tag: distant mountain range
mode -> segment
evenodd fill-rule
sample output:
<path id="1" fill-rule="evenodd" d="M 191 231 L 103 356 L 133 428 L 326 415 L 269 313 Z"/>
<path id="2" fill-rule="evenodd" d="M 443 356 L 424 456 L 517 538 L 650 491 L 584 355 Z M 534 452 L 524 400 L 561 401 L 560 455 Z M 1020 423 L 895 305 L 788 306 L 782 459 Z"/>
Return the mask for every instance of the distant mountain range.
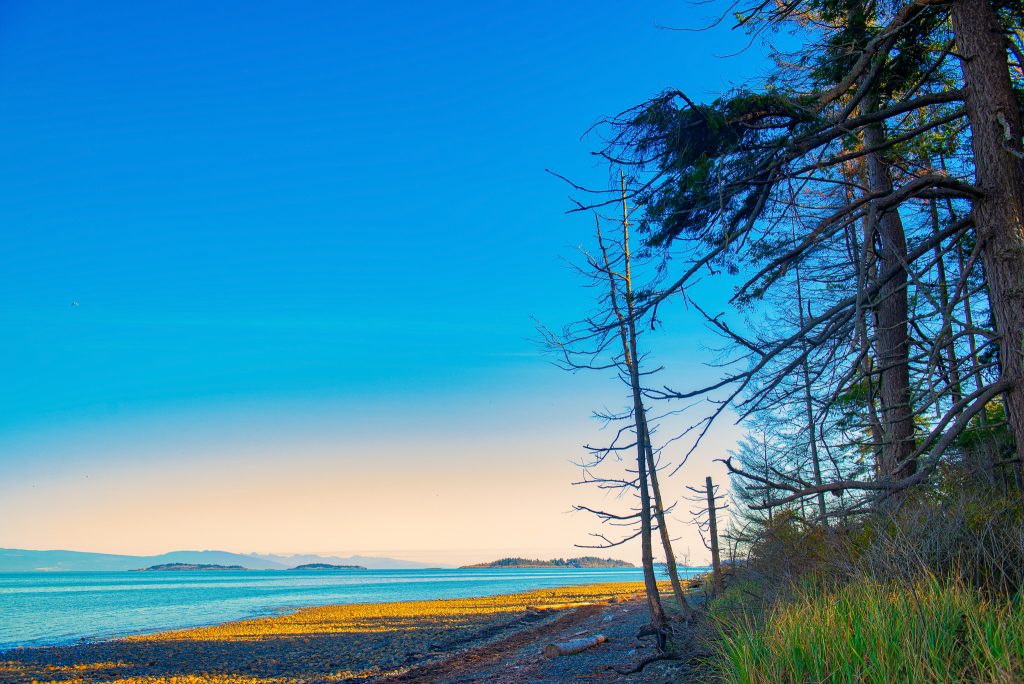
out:
<path id="1" fill-rule="evenodd" d="M 356 565 L 368 569 L 419 569 L 431 567 L 440 567 L 436 564 L 429 564 L 384 557 L 378 557 L 355 555 L 344 557 L 303 554 L 284 555 L 274 554 L 250 554 L 249 556 L 281 567 L 292 568 L 300 565 L 317 564 L 346 565 Z"/>
<path id="2" fill-rule="evenodd" d="M 490 569 L 497 568 L 630 568 L 634 567 L 631 563 L 611 558 L 604 559 L 590 556 L 576 558 L 544 560 L 530 559 L 514 557 L 500 559 L 496 561 L 463 566 L 463 568 L 481 569 L 486 568 Z"/>
<path id="3" fill-rule="evenodd" d="M 417 569 L 437 566 L 428 564 L 383 557 L 354 556 L 344 557 L 311 555 L 241 554 L 214 550 L 194 551 L 177 551 L 151 556 L 139 556 L 59 550 L 0 549 L 0 572 L 63 571 L 107 571 L 136 570 L 153 566 L 170 564 L 207 565 L 235 565 L 258 570 L 282 570 L 309 564 L 356 565 L 371 569 Z"/>
<path id="4" fill-rule="evenodd" d="M 142 569 L 144 571 L 231 571 L 246 570 L 246 568 L 239 566 L 229 566 L 210 564 L 194 564 L 172 563 L 168 564 L 157 565 Z"/>

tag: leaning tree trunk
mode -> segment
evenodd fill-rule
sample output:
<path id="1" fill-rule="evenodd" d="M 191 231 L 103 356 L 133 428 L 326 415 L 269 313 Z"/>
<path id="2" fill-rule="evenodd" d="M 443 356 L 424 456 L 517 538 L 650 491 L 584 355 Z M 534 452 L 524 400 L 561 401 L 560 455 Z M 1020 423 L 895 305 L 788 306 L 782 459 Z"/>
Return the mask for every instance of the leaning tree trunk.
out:
<path id="1" fill-rule="evenodd" d="M 1021 145 L 1022 125 L 1020 106 L 1015 97 L 1009 73 L 1006 38 L 1001 31 L 995 11 L 988 0 L 958 0 L 951 7 L 951 19 L 963 73 L 966 110 L 971 127 L 976 183 L 982 194 L 974 203 L 972 213 L 987 278 L 989 301 L 999 339 L 1000 377 L 1013 383 L 1004 395 L 1008 422 L 1016 443 L 1018 482 L 1024 460 L 1024 152 Z"/>

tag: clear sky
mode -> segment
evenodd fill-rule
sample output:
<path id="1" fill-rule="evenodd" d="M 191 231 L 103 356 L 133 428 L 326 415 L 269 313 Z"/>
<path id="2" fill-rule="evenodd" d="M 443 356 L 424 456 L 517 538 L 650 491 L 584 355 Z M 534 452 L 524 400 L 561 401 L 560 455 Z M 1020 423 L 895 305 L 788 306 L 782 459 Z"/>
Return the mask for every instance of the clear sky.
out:
<path id="1" fill-rule="evenodd" d="M 531 315 L 556 326 L 586 313 L 588 295 L 563 262 L 590 234 L 591 218 L 566 215 L 568 188 L 543 169 L 601 186 L 607 173 L 588 153 L 599 141 L 579 138 L 590 125 L 672 85 L 704 99 L 763 69 L 757 49 L 725 60 L 749 38 L 724 29 L 692 34 L 657 27 L 701 25 L 716 7 L 678 2 L 266 2 L 9 2 L 0 12 L 0 546 L 145 553 L 187 548 L 280 552 L 377 553 L 451 563 L 508 554 L 567 555 L 595 522 L 565 512 L 584 495 L 570 486 L 579 444 L 596 437 L 588 411 L 625 400 L 608 378 L 569 376 L 551 367 L 536 350 Z M 702 327 L 682 314 L 680 325 L 657 341 L 668 381 L 700 376 Z M 724 429 L 669 487 L 670 493 L 723 469 L 710 463 L 735 435 Z M 691 531 L 679 530 L 696 561 L 705 555 Z"/>

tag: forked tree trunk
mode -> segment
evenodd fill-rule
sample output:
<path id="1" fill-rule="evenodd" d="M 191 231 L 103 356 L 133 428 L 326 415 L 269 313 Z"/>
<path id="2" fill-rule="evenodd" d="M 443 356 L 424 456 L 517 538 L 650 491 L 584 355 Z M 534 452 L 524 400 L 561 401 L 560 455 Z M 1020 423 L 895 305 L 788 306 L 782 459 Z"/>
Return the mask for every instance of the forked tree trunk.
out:
<path id="1" fill-rule="evenodd" d="M 614 272 L 601 234 L 599 217 L 595 216 L 598 239 L 604 264 L 604 270 L 609 282 L 609 300 L 618 324 L 618 330 L 623 352 L 623 362 L 627 370 L 631 389 L 636 437 L 638 476 L 637 481 L 640 494 L 641 550 L 645 590 L 651 616 L 651 625 L 659 636 L 659 648 L 663 646 L 666 622 L 653 565 L 652 524 L 652 504 L 649 487 L 646 416 L 644 407 L 638 366 L 636 329 L 634 321 L 634 305 L 631 278 L 631 257 L 629 247 L 629 226 L 626 199 L 625 180 L 622 176 L 622 244 L 624 264 L 624 273 L 619 275 Z M 619 306 L 619 287 L 616 282 L 616 277 L 623 279 L 625 311 Z"/>
<path id="2" fill-rule="evenodd" d="M 654 510 L 657 521 L 668 573 L 673 592 L 685 620 L 692 619 L 694 612 L 685 595 L 678 574 L 678 570 L 665 515 L 665 509 L 662 498 L 649 430 L 646 419 L 645 409 L 643 419 L 645 445 L 652 492 L 654 500 Z"/>
<path id="3" fill-rule="evenodd" d="M 653 566 L 651 499 L 649 492 L 646 451 L 641 432 L 641 423 L 638 419 L 637 450 L 638 480 L 640 491 L 641 546 L 643 571 L 646 593 L 653 627 L 660 632 L 664 629 L 666 623 Z M 642 396 L 640 391 L 638 374 L 633 363 L 630 370 L 631 375 L 634 410 L 639 417 L 643 410 Z M 631 354 L 635 361 L 636 343 L 635 334 L 630 336 L 629 345 Z"/>
<path id="4" fill-rule="evenodd" d="M 1018 483 L 1021 478 L 1021 465 L 1024 460 L 1024 152 L 1021 145 L 1021 114 L 1009 74 L 1006 37 L 1002 34 L 995 11 L 988 0 L 959 0 L 951 5 L 951 18 L 958 54 L 961 58 L 967 114 L 971 127 L 976 183 L 983 196 L 974 201 L 972 213 L 987 279 L 989 300 L 999 340 L 1000 377 L 1014 384 L 1004 394 L 1008 422 L 1016 443 Z"/>
<path id="5" fill-rule="evenodd" d="M 674 593 L 685 619 L 691 619 L 693 611 L 681 587 L 665 514 L 643 398 L 638 355 L 634 297 L 632 282 L 628 211 L 624 174 L 621 179 L 622 187 L 622 226 L 623 274 L 615 274 L 601 235 L 600 220 L 596 215 L 598 240 L 609 285 L 609 300 L 617 321 L 623 352 L 623 361 L 628 373 L 632 396 L 635 429 L 637 442 L 638 482 L 641 500 L 641 545 L 645 587 L 654 629 L 659 635 L 659 647 L 663 645 L 665 618 L 653 566 L 652 512 L 657 521 L 668 572 Z M 626 310 L 619 306 L 619 287 L 615 278 L 621 278 Z"/>

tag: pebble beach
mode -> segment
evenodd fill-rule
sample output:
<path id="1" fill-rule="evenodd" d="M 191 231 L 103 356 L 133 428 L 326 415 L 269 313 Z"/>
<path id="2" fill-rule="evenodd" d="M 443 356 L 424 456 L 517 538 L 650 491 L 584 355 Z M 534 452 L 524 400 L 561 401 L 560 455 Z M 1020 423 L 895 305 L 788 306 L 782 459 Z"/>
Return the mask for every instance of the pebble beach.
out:
<path id="1" fill-rule="evenodd" d="M 191 684 L 196 681 L 229 684 L 288 684 L 354 681 L 416 681 L 415 672 L 428 670 L 435 673 L 425 681 L 443 681 L 446 661 L 459 661 L 459 654 L 472 653 L 480 661 L 490 644 L 514 642 L 531 653 L 542 648 L 530 639 L 543 639 L 559 629 L 569 630 L 585 619 L 611 621 L 597 616 L 600 611 L 642 603 L 636 599 L 644 588 L 639 582 L 584 585 L 476 598 L 321 606 L 302 609 L 283 615 L 231 622 L 218 625 L 67 646 L 18 649 L 0 654 L 0 681 L 19 684 L 32 682 L 146 684 Z"/>

